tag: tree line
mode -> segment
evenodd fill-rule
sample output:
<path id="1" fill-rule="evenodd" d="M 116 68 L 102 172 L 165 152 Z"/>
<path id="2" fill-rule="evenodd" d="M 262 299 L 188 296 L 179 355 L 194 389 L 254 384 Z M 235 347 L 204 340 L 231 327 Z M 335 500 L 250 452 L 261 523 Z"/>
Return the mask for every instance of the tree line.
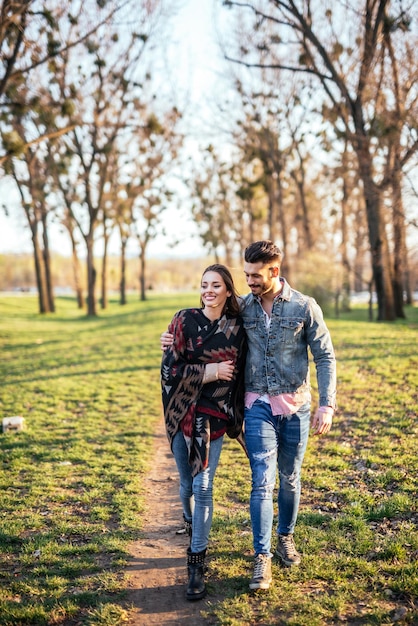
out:
<path id="1" fill-rule="evenodd" d="M 121 296 L 125 302 L 124 276 L 125 252 L 128 234 L 136 236 L 143 255 L 169 191 L 162 181 L 176 155 L 181 135 L 174 131 L 180 114 L 174 106 L 161 110 L 154 106 L 146 51 L 159 31 L 163 16 L 163 2 L 99 1 L 57 3 L 33 0 L 13 3 L 4 1 L 2 7 L 1 50 L 5 62 L 2 80 L 3 151 L 2 162 L 4 174 L 16 184 L 31 233 L 40 312 L 54 312 L 49 231 L 50 220 L 58 219 L 71 240 L 75 287 L 80 308 L 84 305 L 83 288 L 80 282 L 79 243 L 84 242 L 87 261 L 87 313 L 97 315 L 94 246 L 100 227 L 105 249 L 103 258 L 101 306 L 106 306 L 106 248 L 112 229 L 117 228 L 120 234 L 122 259 Z"/>
<path id="2" fill-rule="evenodd" d="M 94 246 L 99 236 L 103 244 L 100 283 L 102 307 L 107 305 L 107 247 L 111 233 L 117 230 L 120 243 L 120 303 L 126 302 L 126 246 L 134 236 L 139 250 L 141 299 L 145 299 L 147 245 L 164 225 L 164 212 L 171 203 L 186 205 L 198 226 L 203 248 L 232 266 L 250 240 L 269 236 L 284 249 L 284 274 L 306 275 L 326 264 L 334 269 L 333 292 L 349 308 L 350 292 L 367 288 L 377 294 L 377 320 L 393 320 L 404 315 L 404 303 L 411 303 L 416 263 L 417 192 L 412 179 L 417 167 L 417 9 L 413 2 L 362 0 L 327 4 L 320 1 L 214 2 L 224 63 L 218 89 L 210 97 L 210 142 L 201 143 L 191 156 L 187 114 L 166 97 L 156 97 L 152 76 L 158 54 L 156 44 L 167 32 L 167 7 L 162 0 L 69 2 L 58 8 L 51 2 L 36 0 L 11 3 L 3 0 L 0 26 L 2 147 L 0 158 L 4 179 L 12 180 L 19 193 L 32 237 L 40 312 L 54 311 L 49 231 L 51 220 L 59 220 L 71 240 L 74 283 L 80 308 L 86 304 L 88 315 L 97 315 Z M 83 243 L 87 261 L 87 300 L 84 304 L 79 255 Z"/>
<path id="3" fill-rule="evenodd" d="M 332 211 L 338 221 L 343 288 L 347 292 L 363 264 L 361 257 L 366 254 L 370 257 L 371 274 L 370 281 L 376 291 L 379 320 L 393 320 L 404 315 L 404 301 L 411 302 L 411 277 L 407 238 L 411 230 L 416 243 L 417 220 L 405 211 L 405 198 L 416 207 L 417 191 L 412 178 L 417 172 L 418 122 L 417 4 L 412 2 L 377 0 L 326 3 L 314 0 L 296 1 L 265 0 L 258 2 L 223 2 L 231 11 L 231 21 L 236 27 L 236 38 L 225 39 L 225 57 L 259 77 L 253 89 L 237 75 L 238 93 L 249 101 L 241 128 L 244 132 L 245 149 L 257 154 L 262 182 L 268 195 L 268 222 L 272 238 L 280 237 L 286 250 L 292 221 L 296 228 L 298 245 L 303 241 L 303 250 L 312 249 L 316 215 L 309 200 L 311 181 L 307 175 L 325 152 L 328 165 L 318 172 L 334 191 Z M 289 210 L 287 189 L 291 183 L 294 195 L 291 201 L 297 212 Z"/>

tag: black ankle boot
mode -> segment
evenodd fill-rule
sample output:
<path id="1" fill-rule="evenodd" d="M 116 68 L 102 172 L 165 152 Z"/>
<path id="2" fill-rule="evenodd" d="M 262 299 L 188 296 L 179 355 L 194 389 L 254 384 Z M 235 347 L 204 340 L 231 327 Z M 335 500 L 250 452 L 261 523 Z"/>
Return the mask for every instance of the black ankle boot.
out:
<path id="1" fill-rule="evenodd" d="M 187 520 L 187 519 L 183 513 L 183 526 L 179 529 L 176 532 L 177 535 L 184 535 L 188 537 L 189 537 L 189 545 L 190 547 L 192 536 L 192 521 Z"/>
<path id="2" fill-rule="evenodd" d="M 196 553 L 191 552 L 190 547 L 187 551 L 187 562 L 189 579 L 186 594 L 187 600 L 198 600 L 204 598 L 206 591 L 204 580 L 204 563 L 206 552 L 206 550 Z"/>
<path id="3" fill-rule="evenodd" d="M 189 546 L 191 545 L 192 535 L 192 522 L 187 520 L 188 519 L 184 518 L 186 535 L 189 537 Z"/>

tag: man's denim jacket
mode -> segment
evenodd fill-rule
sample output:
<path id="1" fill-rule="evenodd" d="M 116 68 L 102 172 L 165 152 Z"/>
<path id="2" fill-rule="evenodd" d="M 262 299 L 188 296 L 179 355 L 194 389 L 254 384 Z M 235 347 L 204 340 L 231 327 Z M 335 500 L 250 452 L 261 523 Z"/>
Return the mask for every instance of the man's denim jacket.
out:
<path id="1" fill-rule="evenodd" d="M 291 288 L 285 279 L 281 278 L 283 286 L 281 293 L 275 298 L 272 311 L 270 328 L 266 328 L 263 310 L 259 299 L 251 294 L 241 297 L 241 313 L 248 340 L 248 352 L 246 360 L 245 381 L 245 391 L 275 396 L 280 394 L 302 392 L 310 390 L 310 380 L 308 346 L 315 362 L 319 395 L 319 406 L 328 406 L 335 407 L 336 399 L 336 362 L 331 337 L 324 321 L 322 311 L 314 299 Z"/>

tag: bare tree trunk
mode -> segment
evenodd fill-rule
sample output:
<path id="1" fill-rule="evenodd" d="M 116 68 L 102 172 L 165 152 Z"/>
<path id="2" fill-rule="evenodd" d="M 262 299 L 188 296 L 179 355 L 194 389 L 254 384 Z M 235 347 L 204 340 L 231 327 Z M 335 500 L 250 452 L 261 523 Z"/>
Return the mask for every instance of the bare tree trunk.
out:
<path id="1" fill-rule="evenodd" d="M 368 249 L 367 236 L 367 224 L 362 225 L 365 218 L 365 211 L 361 200 L 357 205 L 351 208 L 354 218 L 354 248 L 355 252 L 352 266 L 353 286 L 353 290 L 357 293 L 366 289 L 370 279 L 366 274 L 366 267 L 368 271 L 371 264 L 369 258 L 365 259 L 367 255 L 366 244 Z"/>
<path id="2" fill-rule="evenodd" d="M 38 294 L 39 312 L 42 314 L 49 312 L 49 306 L 43 265 L 42 254 L 37 237 L 36 228 L 32 233 L 32 238 L 34 257 L 35 272 Z"/>
<path id="3" fill-rule="evenodd" d="M 72 258 L 73 272 L 77 305 L 79 309 L 84 309 L 84 300 L 80 277 L 81 275 L 81 271 L 80 264 L 78 256 L 76 243 L 71 233 L 72 253 Z"/>
<path id="4" fill-rule="evenodd" d="M 140 248 L 139 262 L 140 260 L 140 272 L 139 276 L 140 288 L 140 300 L 145 302 L 146 298 L 145 276 L 146 264 L 146 258 L 145 249 L 142 245 Z"/>
<path id="5" fill-rule="evenodd" d="M 13 176 L 20 194 L 25 214 L 31 231 L 33 247 L 35 272 L 38 293 L 39 311 L 42 315 L 51 311 L 51 303 L 53 303 L 52 294 L 49 290 L 48 283 L 50 286 L 50 274 L 46 275 L 46 267 L 50 273 L 50 265 L 46 266 L 47 257 L 43 257 L 46 249 L 42 250 L 38 239 L 38 234 L 39 224 L 43 224 L 43 236 L 47 246 L 46 229 L 46 217 L 39 209 L 38 195 L 35 182 L 39 177 L 34 169 L 37 162 L 33 160 L 33 155 L 29 153 L 30 158 L 27 159 L 28 177 L 28 182 L 21 182 L 13 168 Z M 31 201 L 27 203 L 23 189 L 27 188 Z"/>
<path id="6" fill-rule="evenodd" d="M 107 287 L 107 268 L 108 254 L 107 256 L 109 236 L 107 232 L 105 232 L 104 237 L 104 249 L 102 261 L 101 284 L 101 298 L 100 302 L 101 306 L 101 309 L 106 309 L 108 304 Z"/>
<path id="7" fill-rule="evenodd" d="M 380 194 L 373 180 L 371 172 L 371 157 L 369 153 L 366 139 L 358 131 L 356 139 L 356 152 L 358 157 L 360 174 L 363 183 L 371 254 L 373 279 L 376 291 L 378 306 L 378 321 L 392 321 L 396 320 L 388 246 L 384 220 L 381 213 Z"/>
<path id="8" fill-rule="evenodd" d="M 344 158 L 343 156 L 343 196 L 341 204 L 341 258 L 343 271 L 342 282 L 342 311 L 350 311 L 350 295 L 351 289 L 350 280 L 351 270 L 347 246 L 348 239 L 347 230 L 348 196 L 347 179 L 346 181 Z"/>
<path id="9" fill-rule="evenodd" d="M 401 184 L 399 175 L 401 171 L 400 166 L 393 167 L 392 186 L 392 200 L 393 206 L 392 210 L 394 245 L 394 269 L 393 286 L 396 316 L 400 318 L 405 318 L 403 303 L 404 303 L 404 293 L 405 279 L 407 275 L 407 256 L 405 226 L 404 212 L 402 199 Z"/>
<path id="10" fill-rule="evenodd" d="M 406 295 L 405 301 L 407 305 L 413 305 L 414 301 L 412 288 L 411 284 L 412 280 L 412 277 L 409 268 L 409 263 L 405 273 L 405 283 L 404 287 Z"/>
<path id="11" fill-rule="evenodd" d="M 301 247 L 305 250 L 311 250 L 313 246 L 313 242 L 310 213 L 306 199 L 306 193 L 305 189 L 306 185 L 305 162 L 298 147 L 297 143 L 294 138 L 296 153 L 297 151 L 299 161 L 297 169 L 291 170 L 290 174 L 295 183 L 300 202 L 303 239 L 303 243 Z"/>
<path id="12" fill-rule="evenodd" d="M 278 216 L 278 221 L 280 225 L 280 232 L 282 243 L 281 250 L 282 248 L 283 258 L 281 269 L 282 273 L 291 284 L 292 281 L 290 264 L 287 257 L 288 243 L 288 235 L 289 231 L 287 221 L 287 217 L 284 209 L 283 200 L 283 191 L 280 176 L 277 179 L 277 194 Z"/>
<path id="13" fill-rule="evenodd" d="M 123 238 L 122 237 L 121 246 L 120 271 L 120 304 L 125 305 L 127 301 L 126 294 L 126 255 L 127 239 Z"/>
<path id="14" fill-rule="evenodd" d="M 369 296 L 368 307 L 368 311 L 369 321 L 373 321 L 373 281 L 372 279 L 369 283 L 368 288 Z"/>
<path id="15" fill-rule="evenodd" d="M 55 305 L 52 280 L 51 264 L 51 260 L 49 246 L 49 241 L 47 229 L 47 215 L 46 211 L 42 210 L 43 241 L 43 249 L 42 253 L 45 275 L 46 291 L 46 295 L 48 302 L 48 308 L 49 312 L 55 312 Z"/>
<path id="16" fill-rule="evenodd" d="M 305 188 L 304 179 L 304 175 L 302 171 L 302 176 L 301 180 L 295 179 L 296 185 L 299 195 L 301 205 L 302 213 L 302 221 L 305 245 L 303 246 L 308 250 L 312 249 L 312 238 L 310 220 L 309 212 L 306 200 L 304 186 Z"/>
<path id="17" fill-rule="evenodd" d="M 266 183 L 268 198 L 268 224 L 269 240 L 276 241 L 277 215 L 277 205 L 276 201 L 277 195 L 275 187 L 276 187 L 276 181 L 272 176 L 268 176 Z"/>
<path id="18" fill-rule="evenodd" d="M 254 228 L 255 224 L 254 223 L 254 219 L 252 209 L 252 204 L 251 200 L 249 201 L 250 209 L 249 229 L 250 242 L 252 242 L 255 240 L 254 233 Z"/>
<path id="19" fill-rule="evenodd" d="M 89 234 L 86 239 L 87 255 L 87 314 L 90 316 L 97 316 L 95 293 L 96 275 L 96 271 L 94 266 L 93 245 L 93 236 Z"/>

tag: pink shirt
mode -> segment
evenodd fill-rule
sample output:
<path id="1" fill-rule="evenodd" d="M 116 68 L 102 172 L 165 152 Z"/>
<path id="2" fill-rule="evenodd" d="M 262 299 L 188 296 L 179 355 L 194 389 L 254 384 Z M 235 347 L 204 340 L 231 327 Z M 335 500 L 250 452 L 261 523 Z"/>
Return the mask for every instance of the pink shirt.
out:
<path id="1" fill-rule="evenodd" d="M 270 404 L 273 415 L 291 415 L 297 412 L 300 408 L 302 406 L 311 399 L 311 395 L 309 391 L 301 393 L 287 393 L 274 396 L 270 396 L 267 394 L 262 395 L 252 392 L 245 392 L 245 408 L 251 408 L 254 402 L 259 399 Z"/>

